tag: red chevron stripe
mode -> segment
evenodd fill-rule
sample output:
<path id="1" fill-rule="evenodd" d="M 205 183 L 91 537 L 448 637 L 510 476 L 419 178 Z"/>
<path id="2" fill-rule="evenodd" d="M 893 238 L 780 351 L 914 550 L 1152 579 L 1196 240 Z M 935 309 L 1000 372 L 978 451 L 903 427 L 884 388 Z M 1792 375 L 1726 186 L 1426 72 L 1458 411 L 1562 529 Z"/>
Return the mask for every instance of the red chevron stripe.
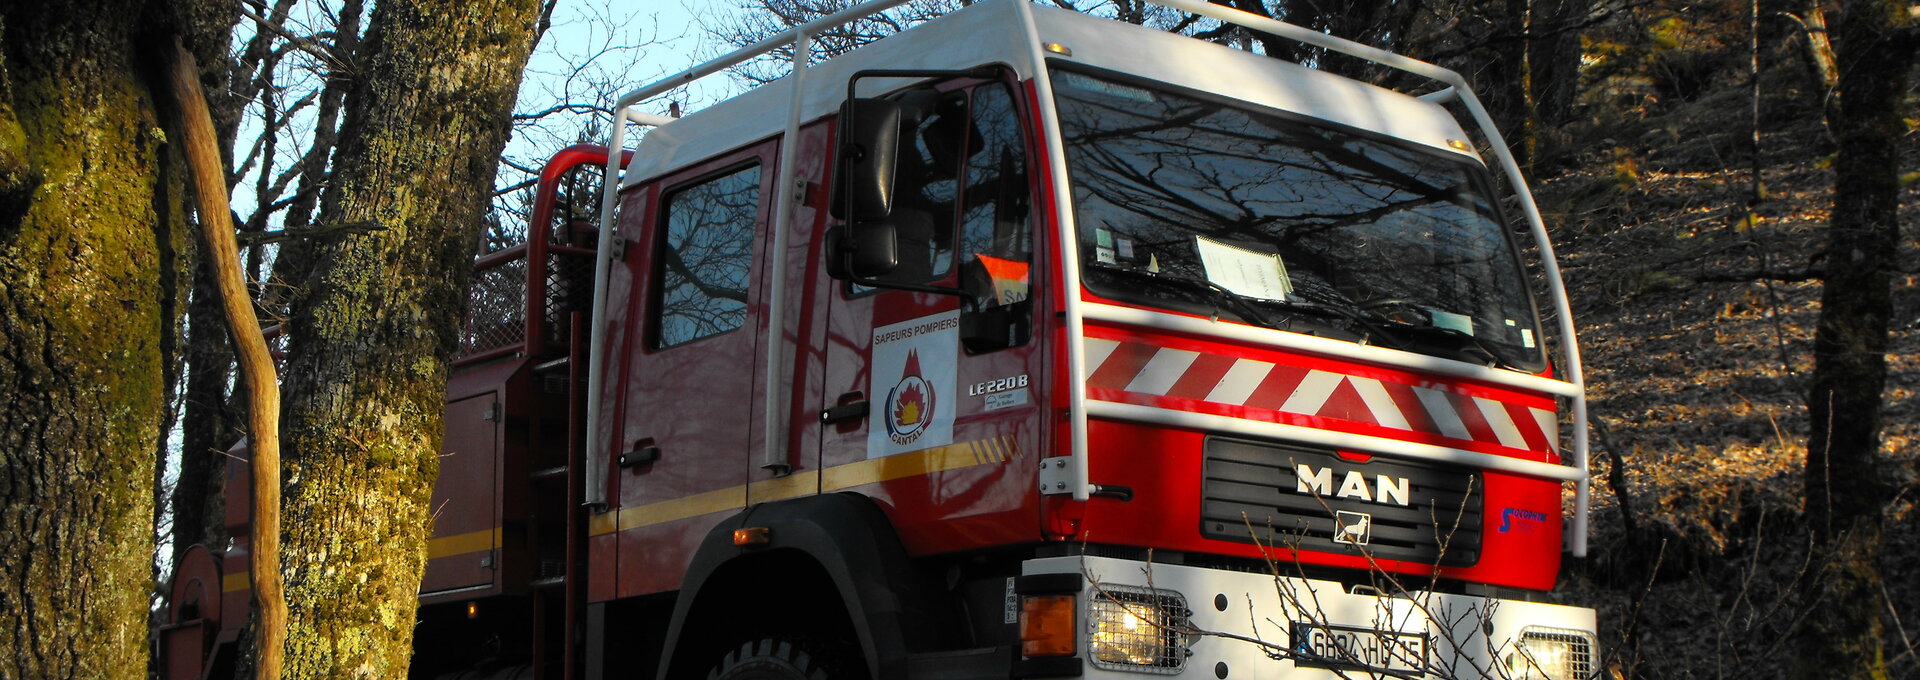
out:
<path id="1" fill-rule="evenodd" d="M 1379 422 L 1350 381 L 1343 379 L 1335 389 L 1316 415 L 1325 417 L 1378 426 Z"/>
<path id="2" fill-rule="evenodd" d="M 1490 443 L 1497 443 L 1498 439 L 1492 428 L 1488 423 L 1471 396 L 1448 391 L 1446 396 L 1470 434 L 1473 440 Z"/>
<path id="3" fill-rule="evenodd" d="M 1378 382 L 1391 403 L 1370 404 L 1363 396 L 1354 375 L 1336 365 L 1320 365 L 1320 370 L 1340 379 L 1315 414 L 1297 414 L 1280 411 L 1315 369 L 1289 364 L 1274 364 L 1242 404 L 1223 403 L 1199 408 L 1210 411 L 1220 406 L 1240 416 L 1312 426 L 1312 419 L 1338 420 L 1359 427 L 1418 433 L 1442 441 L 1451 439 L 1408 380 L 1418 378 L 1403 372 L 1354 368 L 1356 373 Z M 1153 404 L 1155 399 L 1205 400 L 1242 359 L 1192 347 L 1199 354 L 1161 394 L 1125 391 L 1163 349 L 1140 341 L 1098 340 L 1115 343 L 1114 349 L 1089 376 L 1087 387 L 1114 393 L 1110 396 L 1132 403 Z M 1483 396 L 1497 403 L 1529 451 L 1552 451 L 1554 442 L 1535 418 L 1530 404 L 1552 409 L 1551 402 L 1534 396 L 1496 391 Z M 1460 386 L 1426 383 L 1443 395 L 1445 406 L 1464 425 L 1469 439 L 1481 445 L 1503 447 L 1495 425 L 1473 397 Z M 1384 425 L 1373 407 L 1397 409 L 1408 429 L 1402 431 Z"/>
<path id="4" fill-rule="evenodd" d="M 1171 386 L 1165 396 L 1176 398 L 1193 399 L 1201 399 L 1207 396 L 1217 385 L 1237 360 L 1231 357 L 1201 353 L 1180 379 Z"/>
<path id="5" fill-rule="evenodd" d="M 1551 450 L 1546 434 L 1542 432 L 1539 425 L 1530 409 L 1516 404 L 1503 402 L 1502 405 L 1514 422 L 1516 427 L 1526 442 L 1526 449 L 1537 451 L 1547 451 Z"/>
<path id="6" fill-rule="evenodd" d="M 1122 389 L 1138 375 L 1159 348 L 1153 346 L 1130 342 L 1121 342 L 1101 366 L 1091 374 L 1087 382 L 1089 388 Z"/>
<path id="7" fill-rule="evenodd" d="M 1276 410 L 1286 402 L 1308 373 L 1308 369 L 1281 364 L 1276 364 L 1271 371 L 1254 391 L 1244 405 L 1250 408 Z"/>
<path id="8" fill-rule="evenodd" d="M 1411 386 L 1395 382 L 1383 382 L 1384 387 L 1407 422 L 1411 430 L 1418 432 L 1438 435 L 1442 434 L 1440 428 L 1421 402 Z"/>

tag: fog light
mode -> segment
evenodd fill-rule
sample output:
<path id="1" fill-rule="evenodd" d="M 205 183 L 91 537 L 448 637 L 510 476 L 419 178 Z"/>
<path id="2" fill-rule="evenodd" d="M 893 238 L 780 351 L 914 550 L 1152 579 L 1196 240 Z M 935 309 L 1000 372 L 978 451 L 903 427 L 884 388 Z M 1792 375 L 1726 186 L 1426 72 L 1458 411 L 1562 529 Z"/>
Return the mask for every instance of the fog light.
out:
<path id="1" fill-rule="evenodd" d="M 1508 655 L 1506 661 L 1510 677 L 1520 680 L 1585 680 L 1593 674 L 1594 645 L 1592 635 L 1583 631 L 1543 628 L 1523 629 L 1516 651 Z"/>
<path id="2" fill-rule="evenodd" d="M 1183 598 L 1176 593 L 1138 588 L 1104 586 L 1088 593 L 1089 656 L 1097 668 L 1171 674 L 1180 672 L 1186 660 L 1190 632 L 1189 611 Z"/>

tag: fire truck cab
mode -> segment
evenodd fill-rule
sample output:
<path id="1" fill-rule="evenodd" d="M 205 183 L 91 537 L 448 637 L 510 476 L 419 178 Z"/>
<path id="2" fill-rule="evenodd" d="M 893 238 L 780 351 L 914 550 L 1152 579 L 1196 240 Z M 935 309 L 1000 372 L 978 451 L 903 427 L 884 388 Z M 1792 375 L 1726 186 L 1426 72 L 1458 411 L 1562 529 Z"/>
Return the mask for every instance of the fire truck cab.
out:
<path id="1" fill-rule="evenodd" d="M 527 246 L 482 258 L 453 395 L 413 673 L 420 677 L 761 678 L 1254 677 L 1589 678 L 1598 666 L 1594 611 L 1539 602 L 1554 587 L 1563 551 L 1584 554 L 1587 480 L 1583 390 L 1573 327 L 1547 235 L 1513 159 L 1462 78 L 1444 69 L 1198 0 L 1162 0 L 1170 8 L 1312 44 L 1423 80 L 1406 93 L 1211 42 L 1015 0 L 985 1 L 832 59 L 809 63 L 809 40 L 902 2 L 879 0 L 819 20 L 623 96 L 609 149 L 623 148 L 630 124 L 650 127 L 635 149 L 602 173 L 604 151 L 576 147 L 549 164 Z M 679 119 L 640 113 L 634 105 L 784 45 L 800 56 L 789 76 Z M 210 578 L 244 600 L 244 541 Z M 213 625 L 175 618 L 205 650 L 244 617 Z M 177 677 L 213 672 L 215 655 Z"/>

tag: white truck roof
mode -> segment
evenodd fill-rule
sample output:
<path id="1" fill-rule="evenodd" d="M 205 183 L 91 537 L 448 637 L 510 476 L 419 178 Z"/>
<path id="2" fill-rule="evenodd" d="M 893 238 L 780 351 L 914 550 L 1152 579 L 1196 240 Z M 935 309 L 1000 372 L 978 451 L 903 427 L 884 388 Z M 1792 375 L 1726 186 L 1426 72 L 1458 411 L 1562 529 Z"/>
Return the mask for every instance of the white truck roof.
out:
<path id="1" fill-rule="evenodd" d="M 1035 46 L 1054 42 L 1069 49 L 1071 56 L 1048 53 L 1048 58 L 1117 71 L 1369 131 L 1454 153 L 1477 156 L 1448 143 L 1469 138 L 1454 117 L 1438 104 L 1370 84 L 1202 40 L 1051 7 L 1032 6 L 1033 31 L 1024 26 L 1014 0 L 987 0 L 805 69 L 801 120 L 813 120 L 834 112 L 845 97 L 847 79 L 858 71 L 874 69 L 962 69 L 991 64 L 1009 65 L 1023 81 L 1036 75 Z M 782 131 L 792 96 L 793 79 L 790 75 L 652 130 L 642 140 L 626 172 L 624 186 L 630 186 Z M 861 95 L 870 95 L 901 87 L 905 80 L 863 79 Z"/>

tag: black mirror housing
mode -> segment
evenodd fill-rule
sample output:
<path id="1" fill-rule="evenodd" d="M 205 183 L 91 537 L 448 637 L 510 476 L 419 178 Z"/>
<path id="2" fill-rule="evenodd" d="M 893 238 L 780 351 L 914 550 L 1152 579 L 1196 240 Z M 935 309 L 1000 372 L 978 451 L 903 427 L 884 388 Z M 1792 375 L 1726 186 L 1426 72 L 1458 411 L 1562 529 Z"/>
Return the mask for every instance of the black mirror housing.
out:
<path id="1" fill-rule="evenodd" d="M 864 280 L 885 275 L 896 269 L 900 263 L 897 233 L 892 224 L 884 221 L 843 223 L 829 229 L 827 237 L 827 270 L 830 277 L 843 280 Z"/>
<path id="2" fill-rule="evenodd" d="M 891 100 L 855 98 L 843 102 L 836 122 L 837 158 L 829 211 L 833 217 L 856 224 L 885 220 L 891 213 L 903 112 L 899 104 Z"/>

